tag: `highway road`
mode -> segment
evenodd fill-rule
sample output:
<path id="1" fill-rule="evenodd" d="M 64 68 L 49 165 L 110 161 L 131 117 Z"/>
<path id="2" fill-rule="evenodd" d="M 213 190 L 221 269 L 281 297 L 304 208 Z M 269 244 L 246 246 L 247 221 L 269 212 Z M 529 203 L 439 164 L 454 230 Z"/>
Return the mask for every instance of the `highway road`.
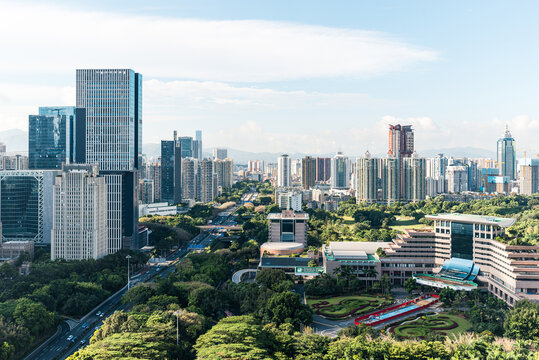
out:
<path id="1" fill-rule="evenodd" d="M 102 325 L 104 320 L 117 311 L 126 309 L 127 305 L 122 304 L 121 299 L 127 290 L 126 286 L 110 297 L 104 302 L 91 312 L 83 317 L 78 323 L 70 322 L 74 325 L 71 329 L 66 321 L 61 324 L 62 329 L 59 335 L 47 345 L 27 356 L 24 360 L 50 360 L 65 359 L 74 353 L 79 349 L 87 345 L 96 330 Z M 198 245 L 204 248 L 211 245 L 214 240 L 220 236 L 216 228 L 211 230 L 203 231 L 189 242 L 187 247 L 181 248 L 177 250 L 166 258 L 166 263 L 160 264 L 149 265 L 131 276 L 131 286 L 141 282 L 150 282 L 170 274 L 174 269 L 174 265 L 192 251 L 193 245 Z M 213 222 L 216 225 L 227 225 L 233 223 L 233 213 L 237 210 L 238 206 L 234 206 L 226 216 L 216 217 Z"/>
<path id="2" fill-rule="evenodd" d="M 62 323 L 62 331 L 52 342 L 36 353 L 33 353 L 26 357 L 25 360 L 44 360 L 65 359 L 74 353 L 79 349 L 87 345 L 94 332 L 102 325 L 104 320 L 118 310 L 125 310 L 127 306 L 121 303 L 122 297 L 127 290 L 127 285 L 115 294 L 110 297 L 96 309 L 82 318 L 71 330 L 66 322 Z M 148 266 L 131 276 L 131 286 L 141 282 L 150 282 L 170 274 L 174 269 L 174 265 L 192 251 L 187 248 L 181 248 L 166 258 L 169 264 Z M 200 234 L 191 241 L 196 243 L 209 241 L 207 232 Z"/>

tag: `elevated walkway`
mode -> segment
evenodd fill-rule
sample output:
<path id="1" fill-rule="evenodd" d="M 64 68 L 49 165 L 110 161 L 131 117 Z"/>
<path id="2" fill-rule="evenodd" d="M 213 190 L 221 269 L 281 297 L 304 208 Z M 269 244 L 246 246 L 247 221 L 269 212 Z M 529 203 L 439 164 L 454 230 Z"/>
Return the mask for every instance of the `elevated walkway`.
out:
<path id="1" fill-rule="evenodd" d="M 256 276 L 257 270 L 255 269 L 243 269 L 236 272 L 232 275 L 232 281 L 237 284 L 241 283 L 242 282 L 254 282 L 254 280 Z"/>

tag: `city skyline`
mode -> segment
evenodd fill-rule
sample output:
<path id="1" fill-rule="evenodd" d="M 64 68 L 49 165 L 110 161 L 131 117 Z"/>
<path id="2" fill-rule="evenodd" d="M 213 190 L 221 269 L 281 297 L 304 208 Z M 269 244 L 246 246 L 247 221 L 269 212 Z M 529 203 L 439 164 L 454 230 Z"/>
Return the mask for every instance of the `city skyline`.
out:
<path id="1" fill-rule="evenodd" d="M 215 11 L 207 12 L 208 6 L 165 2 L 152 8 L 135 1 L 127 12 L 120 2 L 113 4 L 99 3 L 89 12 L 85 4 L 60 2 L 54 5 L 2 2 L 1 29 L 14 34 L 0 44 L 14 49 L 0 60 L 2 79 L 0 83 L 0 131 L 15 128 L 24 129 L 28 114 L 36 114 L 39 106 L 71 106 L 75 104 L 75 68 L 117 67 L 135 68 L 145 75 L 143 108 L 145 121 L 144 143 L 158 143 L 176 128 L 182 136 L 203 129 L 207 147 L 225 147 L 254 152 L 299 152 L 317 154 L 342 152 L 352 155 L 385 152 L 387 124 L 412 124 L 417 133 L 416 146 L 419 153 L 425 149 L 469 146 L 491 150 L 507 123 L 520 148 L 533 150 L 539 129 L 538 110 L 532 95 L 536 92 L 537 75 L 532 70 L 539 52 L 526 46 L 533 41 L 533 31 L 523 33 L 523 29 L 537 28 L 529 16 L 538 5 L 529 2 L 511 10 L 520 13 L 519 26 L 496 28 L 495 23 L 485 22 L 485 29 L 473 32 L 471 27 L 479 15 L 497 19 L 506 13 L 509 5 L 493 3 L 486 10 L 482 3 L 470 4 L 458 3 L 451 7 L 420 2 L 414 5 L 336 2 L 330 6 L 310 1 L 308 11 L 303 12 L 306 2 L 299 2 L 284 10 L 285 2 L 277 2 L 270 12 L 266 3 L 252 5 L 236 0 L 227 7 L 214 3 Z M 58 58 L 56 46 L 42 45 L 41 36 L 59 43 L 70 43 L 73 50 Z M 113 38 L 130 32 L 137 36 L 116 48 Z M 76 35 L 88 50 L 83 58 L 78 53 L 79 45 L 70 41 Z M 527 57 L 517 59 L 506 54 L 507 50 L 526 51 Z M 80 24 L 74 34 L 62 30 L 73 22 Z M 40 62 L 34 61 L 28 49 L 40 49 Z M 398 21 L 403 10 L 411 21 Z M 256 35 L 257 42 L 250 40 L 247 33 Z M 144 50 L 140 57 L 131 56 L 140 49 Z M 188 34 L 171 38 L 167 33 Z M 85 28 L 100 28 L 107 31 L 90 31 Z M 83 26 L 96 21 L 96 27 Z M 44 33 L 36 37 L 36 28 Z"/>

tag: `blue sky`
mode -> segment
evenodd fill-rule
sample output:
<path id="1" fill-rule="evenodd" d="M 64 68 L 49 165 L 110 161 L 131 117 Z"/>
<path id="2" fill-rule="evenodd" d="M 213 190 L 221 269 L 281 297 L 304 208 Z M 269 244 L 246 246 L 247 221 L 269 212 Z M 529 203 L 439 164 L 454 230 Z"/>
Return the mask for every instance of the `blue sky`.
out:
<path id="1" fill-rule="evenodd" d="M 416 129 L 416 146 L 418 150 L 464 146 L 494 149 L 496 140 L 507 122 L 520 148 L 539 151 L 539 71 L 539 49 L 536 45 L 538 3 L 532 1 L 513 3 L 497 1 L 454 2 L 410 1 L 208 1 L 157 2 L 140 1 L 44 2 L 0 2 L 0 46 L 8 55 L 0 58 L 0 130 L 16 127 L 26 128 L 27 114 L 36 112 L 38 106 L 74 103 L 74 69 L 82 67 L 131 67 L 145 76 L 144 125 L 144 142 L 157 142 L 177 129 L 184 134 L 193 134 L 198 127 L 204 131 L 205 147 L 222 146 L 251 151 L 326 153 L 341 150 L 354 156 L 368 150 L 381 153 L 387 149 L 387 123 L 410 122 Z"/>

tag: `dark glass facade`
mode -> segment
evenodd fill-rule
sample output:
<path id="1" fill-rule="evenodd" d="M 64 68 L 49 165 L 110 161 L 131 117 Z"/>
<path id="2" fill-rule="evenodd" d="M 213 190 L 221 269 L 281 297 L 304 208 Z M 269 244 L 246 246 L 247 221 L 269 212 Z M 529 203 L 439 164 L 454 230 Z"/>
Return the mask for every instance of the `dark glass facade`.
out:
<path id="1" fill-rule="evenodd" d="M 39 225 L 40 221 L 39 206 L 39 180 L 31 176 L 5 176 L 0 183 L 0 217 L 2 224 L 2 235 L 5 239 L 12 240 L 20 239 L 31 240 L 36 239 L 39 235 Z"/>
<path id="2" fill-rule="evenodd" d="M 464 259 L 473 260 L 473 224 L 451 222 L 451 257 L 459 258 Z"/>
<path id="3" fill-rule="evenodd" d="M 75 107 L 41 107 L 39 110 L 39 115 L 29 115 L 29 134 L 28 138 L 29 150 L 28 156 L 29 160 L 29 169 L 61 169 L 63 163 L 73 160 L 72 156 L 73 152 L 73 140 L 75 116 Z"/>
<path id="4" fill-rule="evenodd" d="M 194 157 L 193 152 L 193 138 L 191 137 L 181 137 L 178 139 L 181 144 L 181 158 Z"/>
<path id="5" fill-rule="evenodd" d="M 172 203 L 174 198 L 174 140 L 162 140 L 161 143 L 161 200 L 167 202 Z"/>

